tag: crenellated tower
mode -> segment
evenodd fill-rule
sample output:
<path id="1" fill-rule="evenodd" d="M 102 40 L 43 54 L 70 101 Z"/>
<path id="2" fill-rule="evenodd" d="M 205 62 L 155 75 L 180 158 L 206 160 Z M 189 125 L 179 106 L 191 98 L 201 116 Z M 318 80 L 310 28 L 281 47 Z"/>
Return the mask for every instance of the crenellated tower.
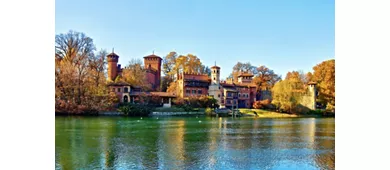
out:
<path id="1" fill-rule="evenodd" d="M 118 75 L 118 71 L 122 70 L 121 69 L 119 64 L 119 66 L 117 65 L 119 58 L 119 56 L 113 52 L 107 55 L 107 60 L 108 64 L 107 71 L 108 74 L 107 79 L 109 81 L 114 81 L 115 79 Z"/>
<path id="2" fill-rule="evenodd" d="M 152 84 L 152 88 L 156 90 L 156 89 L 160 88 L 161 76 L 161 70 L 162 58 L 154 54 L 147 56 L 144 57 L 144 66 L 145 68 L 148 72 L 148 81 Z"/>

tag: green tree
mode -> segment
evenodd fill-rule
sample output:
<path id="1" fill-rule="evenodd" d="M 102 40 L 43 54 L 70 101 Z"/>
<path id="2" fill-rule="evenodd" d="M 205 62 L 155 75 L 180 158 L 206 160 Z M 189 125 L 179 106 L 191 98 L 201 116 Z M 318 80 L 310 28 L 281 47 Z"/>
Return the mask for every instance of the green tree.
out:
<path id="1" fill-rule="evenodd" d="M 298 105 L 302 100 L 302 98 L 307 92 L 307 90 L 303 81 L 304 75 L 303 77 L 301 72 L 296 71 L 292 71 L 287 73 L 285 80 L 280 81 L 276 83 L 272 89 L 272 102 L 275 106 L 281 110 L 291 113 L 295 111 L 297 111 Z"/>

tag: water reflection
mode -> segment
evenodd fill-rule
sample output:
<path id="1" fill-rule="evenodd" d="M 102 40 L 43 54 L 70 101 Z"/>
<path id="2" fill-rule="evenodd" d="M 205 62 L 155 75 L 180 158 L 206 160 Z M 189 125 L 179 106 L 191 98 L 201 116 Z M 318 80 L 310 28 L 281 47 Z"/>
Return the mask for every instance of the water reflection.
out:
<path id="1" fill-rule="evenodd" d="M 335 145 L 335 136 L 334 119 L 296 118 L 270 119 L 240 118 L 211 118 L 207 117 L 199 118 L 145 118 L 141 120 L 137 118 L 105 117 L 56 117 L 56 152 L 55 156 L 56 169 L 295 169 L 334 169 Z"/>

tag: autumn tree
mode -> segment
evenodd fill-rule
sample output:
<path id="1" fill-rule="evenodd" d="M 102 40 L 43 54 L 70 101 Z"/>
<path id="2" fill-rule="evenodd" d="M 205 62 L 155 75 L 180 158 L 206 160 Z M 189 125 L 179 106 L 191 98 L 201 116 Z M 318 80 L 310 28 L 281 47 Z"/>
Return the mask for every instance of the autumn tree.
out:
<path id="1" fill-rule="evenodd" d="M 317 82 L 317 86 L 319 93 L 319 97 L 318 95 L 319 101 L 321 101 L 324 105 L 325 103 L 329 109 L 330 107 L 333 111 L 334 110 L 335 104 L 335 61 L 336 60 L 332 59 L 330 60 L 324 61 L 317 65 L 313 67 L 314 72 L 313 75 L 313 80 Z"/>
<path id="2" fill-rule="evenodd" d="M 281 76 L 274 73 L 274 71 L 263 65 L 256 68 L 257 75 L 256 73 L 253 80 L 253 81 L 256 85 L 258 93 L 259 92 L 262 90 L 266 90 L 271 89 L 274 85 L 274 84 L 280 80 L 281 80 Z"/>
<path id="3" fill-rule="evenodd" d="M 57 62 L 56 72 L 56 76 L 58 76 L 58 85 L 58 89 L 62 89 L 63 92 L 68 91 L 68 94 L 64 94 L 70 99 L 74 101 L 78 104 L 82 104 L 82 97 L 86 90 L 85 86 L 89 67 L 89 59 L 94 57 L 95 46 L 92 39 L 83 33 L 72 31 L 67 32 L 69 33 L 56 35 L 55 40 L 55 54 Z"/>
<path id="4" fill-rule="evenodd" d="M 108 54 L 106 50 L 100 50 L 96 55 L 90 58 L 89 59 L 89 67 L 91 72 L 90 76 L 92 80 L 95 87 L 98 87 L 104 83 L 106 79 L 105 74 L 106 67 L 105 66 L 107 63 L 106 58 L 107 54 Z"/>
<path id="5" fill-rule="evenodd" d="M 173 80 L 175 76 L 178 72 L 178 68 L 175 68 L 176 58 L 177 60 L 178 54 L 175 52 L 171 52 L 163 58 L 162 66 L 163 68 L 162 70 L 165 76 L 168 76 L 167 80 L 168 79 Z M 168 85 L 170 83 L 169 81 Z"/>
<path id="6" fill-rule="evenodd" d="M 304 83 L 306 84 L 310 82 L 314 81 L 313 78 L 313 74 L 310 72 L 309 72 L 305 74 L 304 79 Z"/>
<path id="7" fill-rule="evenodd" d="M 250 62 L 245 63 L 237 62 L 238 63 L 234 65 L 233 68 L 232 72 L 229 76 L 229 78 L 233 78 L 233 82 L 237 82 L 238 80 L 238 76 L 240 72 L 241 71 L 248 72 L 252 72 L 252 74 L 256 74 L 257 72 L 257 70 L 255 66 L 252 66 Z"/>
<path id="8" fill-rule="evenodd" d="M 140 59 L 131 59 L 126 67 L 123 69 L 121 78 L 117 81 L 123 81 L 128 83 L 134 86 L 138 86 L 142 88 L 142 89 L 146 91 L 151 90 L 151 84 L 148 82 L 147 77 L 147 70 L 143 67 L 142 62 Z"/>
<path id="9" fill-rule="evenodd" d="M 303 96 L 307 95 L 307 89 L 304 82 L 305 78 L 305 73 L 304 75 L 302 71 L 293 71 L 287 73 L 285 79 L 276 83 L 272 89 L 272 102 L 275 106 L 281 110 L 287 111 L 287 112 L 291 113 L 295 111 L 297 111 L 297 109 L 303 109 L 298 105 L 302 102 Z"/>
<path id="10" fill-rule="evenodd" d="M 163 92 L 166 88 L 166 90 L 171 92 L 176 91 L 176 83 L 174 83 L 181 72 L 199 73 L 206 74 L 211 74 L 211 71 L 207 66 L 203 65 L 198 57 L 192 54 L 183 55 L 179 55 L 175 52 L 171 52 L 166 56 L 164 57 L 163 62 L 163 72 L 165 76 L 163 77 L 161 85 Z"/>
<path id="11" fill-rule="evenodd" d="M 168 88 L 167 87 L 167 92 L 176 93 L 177 91 L 177 87 L 178 89 L 177 84 L 177 82 L 171 82 Z"/>

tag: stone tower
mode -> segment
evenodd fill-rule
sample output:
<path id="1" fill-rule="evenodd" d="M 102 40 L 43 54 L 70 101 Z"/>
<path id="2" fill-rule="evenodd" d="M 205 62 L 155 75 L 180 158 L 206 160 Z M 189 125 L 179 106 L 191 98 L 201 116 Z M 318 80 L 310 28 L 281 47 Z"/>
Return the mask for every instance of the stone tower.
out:
<path id="1" fill-rule="evenodd" d="M 316 84 L 318 84 L 314 82 L 310 82 L 309 84 L 308 82 L 308 86 L 310 95 L 310 107 L 311 105 L 310 109 L 314 110 L 316 109 L 316 105 L 317 91 Z"/>
<path id="2" fill-rule="evenodd" d="M 211 67 L 211 82 L 209 86 L 209 91 L 208 89 L 209 96 L 211 96 L 217 99 L 219 105 L 221 105 L 221 97 L 220 80 L 220 67 L 219 67 L 215 65 Z"/>
<path id="3" fill-rule="evenodd" d="M 108 74 L 107 79 L 109 81 L 114 81 L 115 79 L 118 75 L 118 67 L 117 63 L 118 63 L 119 56 L 113 52 L 107 55 L 107 60 L 108 64 L 107 71 Z M 120 68 L 119 69 L 120 71 Z"/>
<path id="4" fill-rule="evenodd" d="M 160 87 L 161 77 L 161 70 L 162 58 L 154 54 L 147 56 L 144 57 L 144 66 L 149 72 L 148 80 L 149 79 L 154 79 L 148 81 L 151 82 L 154 89 L 156 89 Z"/>

